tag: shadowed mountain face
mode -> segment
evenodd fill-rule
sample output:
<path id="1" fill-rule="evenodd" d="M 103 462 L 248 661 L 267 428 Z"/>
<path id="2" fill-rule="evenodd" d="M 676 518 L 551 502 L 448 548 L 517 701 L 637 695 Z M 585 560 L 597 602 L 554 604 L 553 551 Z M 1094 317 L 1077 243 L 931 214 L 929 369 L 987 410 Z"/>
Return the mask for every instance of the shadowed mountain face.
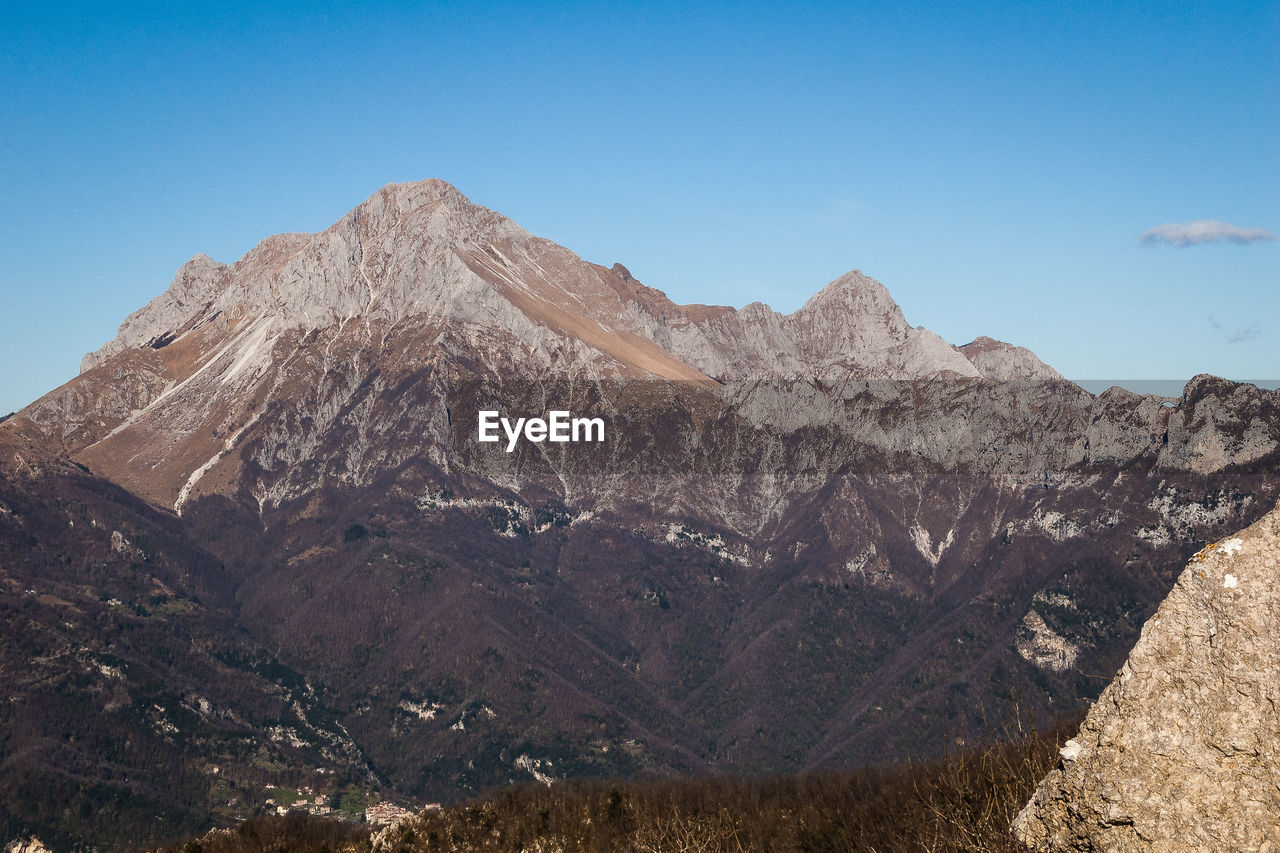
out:
<path id="1" fill-rule="evenodd" d="M 446 183 L 389 185 L 322 234 L 274 236 L 230 266 L 195 257 L 162 295 L 124 322 L 116 339 L 86 358 L 81 375 L 0 425 L 5 537 L 20 537 L 21 496 L 95 485 L 174 537 L 173 595 L 199 598 L 211 636 L 230 636 L 304 681 L 317 708 L 351 739 L 331 768 L 405 798 L 439 800 L 532 775 L 791 770 L 936 752 L 1008 708 L 1010 693 L 1041 715 L 1075 708 L 1102 689 L 1189 553 L 1275 504 L 1280 395 L 1201 376 L 1178 399 L 1081 391 L 1025 350 L 983 337 L 958 349 L 906 321 L 882 285 L 854 271 L 827 286 L 796 312 L 675 305 L 618 266 L 598 267 L 468 201 Z M 542 418 L 555 409 L 603 423 L 602 441 L 477 441 L 480 412 Z M 65 582 L 132 607 L 146 592 L 111 593 L 83 555 L 111 545 L 107 530 L 57 543 L 75 568 Z M 46 499 L 34 513 L 61 525 L 65 507 Z M 290 749 L 325 749 L 319 728 Z M 190 674 L 214 664 L 172 651 Z M 249 730 L 271 726 L 241 713 Z M 184 809 L 202 801 L 173 792 Z M 40 765 L 64 773 L 56 755 Z"/>
<path id="2" fill-rule="evenodd" d="M 8 458 L 22 458 L 21 470 L 0 478 L 0 654 L 0 836 L 5 842 L 32 832 L 55 850 L 91 843 L 111 849 L 192 832 L 241 815 L 246 804 L 261 802 L 265 788 L 327 778 L 367 783 L 374 777 L 361 751 L 301 674 L 287 666 L 236 623 L 235 591 L 219 561 L 195 544 L 178 518 L 153 509 L 125 491 L 66 462 L 42 457 L 4 435 L 0 440 Z"/>

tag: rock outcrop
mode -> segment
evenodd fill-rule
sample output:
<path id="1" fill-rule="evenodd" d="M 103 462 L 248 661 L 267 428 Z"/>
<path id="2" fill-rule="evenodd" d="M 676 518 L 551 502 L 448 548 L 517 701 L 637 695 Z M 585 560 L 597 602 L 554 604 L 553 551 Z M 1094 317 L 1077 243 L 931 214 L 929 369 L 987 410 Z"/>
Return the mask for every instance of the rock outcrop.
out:
<path id="1" fill-rule="evenodd" d="M 1122 669 L 1089 712 L 1078 735 L 1063 746 L 1061 766 L 1048 775 L 1014 824 L 1015 834 L 1036 851 L 1207 851 L 1280 850 L 1280 626 L 1280 511 L 1279 507 L 1242 532 L 1206 547 L 1192 557 L 1171 593 L 1143 629 L 1141 637 Z"/>
<path id="2" fill-rule="evenodd" d="M 16 840 L 7 845 L 4 849 L 6 853 L 50 853 L 49 850 L 38 838 L 32 837 L 26 841 Z"/>

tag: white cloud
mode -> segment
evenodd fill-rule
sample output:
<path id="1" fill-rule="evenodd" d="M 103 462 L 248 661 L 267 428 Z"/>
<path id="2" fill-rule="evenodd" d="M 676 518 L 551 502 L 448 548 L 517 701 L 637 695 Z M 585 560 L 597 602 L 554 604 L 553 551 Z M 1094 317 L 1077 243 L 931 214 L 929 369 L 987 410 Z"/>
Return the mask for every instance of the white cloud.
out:
<path id="1" fill-rule="evenodd" d="M 1236 330 L 1228 339 L 1228 342 L 1233 344 L 1246 343 L 1256 339 L 1262 335 L 1260 326 L 1251 326 Z"/>
<path id="2" fill-rule="evenodd" d="M 1215 315 L 1210 314 L 1207 319 L 1211 327 L 1221 335 L 1230 344 L 1240 344 L 1250 342 L 1262 336 L 1262 330 L 1260 326 L 1254 325 L 1235 329 L 1234 331 L 1228 331 Z"/>
<path id="3" fill-rule="evenodd" d="M 1257 242 L 1277 240 L 1277 235 L 1260 228 L 1243 228 L 1227 223 L 1211 220 L 1200 220 L 1187 223 L 1167 223 L 1145 232 L 1138 240 L 1141 245 L 1154 246 L 1162 242 L 1179 248 L 1205 243 L 1225 241 L 1245 245 Z"/>

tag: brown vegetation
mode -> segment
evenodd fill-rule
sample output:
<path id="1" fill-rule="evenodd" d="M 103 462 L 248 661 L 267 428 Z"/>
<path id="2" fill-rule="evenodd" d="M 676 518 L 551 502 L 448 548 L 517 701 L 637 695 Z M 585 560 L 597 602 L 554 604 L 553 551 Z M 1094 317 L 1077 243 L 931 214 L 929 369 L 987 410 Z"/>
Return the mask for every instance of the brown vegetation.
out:
<path id="1" fill-rule="evenodd" d="M 235 831 L 222 831 L 169 849 L 168 853 L 241 853 L 245 851 L 375 851 L 379 853 L 422 853 L 426 851 L 512 851 L 582 853 L 629 851 L 644 853 L 740 853 L 744 851 L 984 851 L 1010 853 L 1022 850 L 1009 833 L 1009 823 L 1056 760 L 1056 746 L 1069 726 L 1065 722 L 1046 734 L 1015 726 L 1008 739 L 956 752 L 933 762 L 845 772 L 825 772 L 786 777 L 655 780 L 624 783 L 578 782 L 508 788 L 455 807 L 422 813 L 370 836 L 356 834 L 355 828 L 297 816 L 248 822 Z"/>
<path id="2" fill-rule="evenodd" d="M 366 827 L 341 820 L 317 818 L 302 812 L 292 812 L 282 817 L 256 818 L 244 822 L 232 830 L 216 829 L 199 838 L 168 848 L 169 853 L 276 853 L 338 853 L 342 851 L 369 851 L 370 839 Z"/>

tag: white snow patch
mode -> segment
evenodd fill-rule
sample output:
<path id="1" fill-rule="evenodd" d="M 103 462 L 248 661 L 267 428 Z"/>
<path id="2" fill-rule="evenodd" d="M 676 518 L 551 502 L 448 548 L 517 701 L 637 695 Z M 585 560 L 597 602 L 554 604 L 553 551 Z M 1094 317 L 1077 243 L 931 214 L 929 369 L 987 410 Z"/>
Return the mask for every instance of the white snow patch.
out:
<path id="1" fill-rule="evenodd" d="M 1234 575 L 1229 573 L 1225 575 L 1223 584 L 1224 588 L 1233 589 L 1238 587 L 1238 578 Z"/>
<path id="2" fill-rule="evenodd" d="M 1238 537 L 1226 540 L 1219 545 L 1220 552 L 1227 556 L 1233 556 L 1242 550 L 1243 544 L 1243 540 Z"/>
<path id="3" fill-rule="evenodd" d="M 1069 739 L 1060 750 L 1060 754 L 1063 759 L 1067 761 L 1075 761 L 1079 756 L 1083 750 L 1082 745 L 1074 739 Z"/>

